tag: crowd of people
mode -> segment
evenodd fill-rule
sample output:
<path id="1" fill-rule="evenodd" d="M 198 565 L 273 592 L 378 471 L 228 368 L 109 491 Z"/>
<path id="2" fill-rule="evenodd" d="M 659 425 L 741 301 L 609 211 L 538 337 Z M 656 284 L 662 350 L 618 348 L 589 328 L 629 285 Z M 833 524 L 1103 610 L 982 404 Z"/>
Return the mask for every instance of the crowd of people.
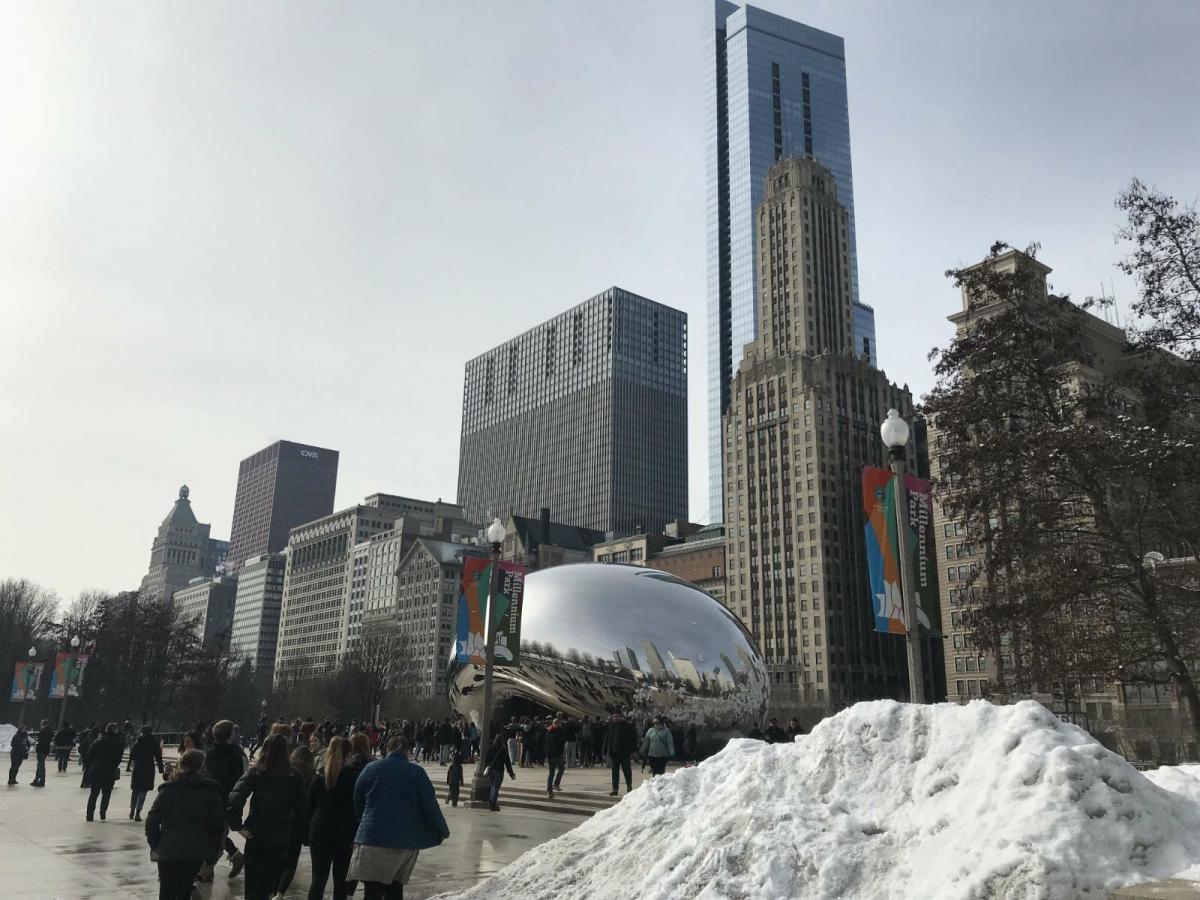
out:
<path id="1" fill-rule="evenodd" d="M 105 819 L 122 764 L 130 777 L 129 819 L 139 823 L 157 778 L 163 779 L 143 820 L 147 840 L 159 870 L 160 900 L 190 900 L 194 887 L 211 882 L 222 854 L 228 859 L 230 879 L 244 874 L 246 900 L 269 900 L 287 893 L 306 844 L 311 858 L 310 900 L 322 898 L 331 877 L 336 900 L 350 897 L 361 880 L 366 900 L 400 898 L 420 850 L 439 844 L 450 834 L 427 772 L 413 761 L 446 767 L 447 804 L 457 806 L 464 781 L 464 763 L 474 763 L 481 751 L 479 729 L 467 719 L 342 723 L 308 718 L 273 722 L 263 715 L 249 746 L 233 721 L 199 722 L 179 738 L 177 762 L 164 761 L 161 743 L 148 724 L 137 730 L 128 722 L 76 732 L 68 723 L 56 731 L 45 719 L 32 736 L 21 726 L 12 738 L 9 785 L 16 785 L 18 772 L 32 747 L 38 761 L 32 786 L 45 786 L 47 759 L 54 754 L 59 772 L 66 772 L 72 750 L 78 746 L 83 788 L 89 789 L 85 820 Z M 498 812 L 502 781 L 516 778 L 516 768 L 546 767 L 546 794 L 552 801 L 568 769 L 607 765 L 611 772 L 611 797 L 633 789 L 632 764 L 635 759 L 656 778 L 674 761 L 687 766 L 698 761 L 697 727 L 679 727 L 662 715 L 635 721 L 616 711 L 608 718 L 560 715 L 513 717 L 507 724 L 496 723 L 484 759 L 491 809 Z M 795 718 L 784 728 L 772 717 L 765 729 L 751 728 L 746 737 L 773 742 L 791 741 L 802 729 Z M 244 838 L 243 850 L 231 839 L 234 833 Z"/>

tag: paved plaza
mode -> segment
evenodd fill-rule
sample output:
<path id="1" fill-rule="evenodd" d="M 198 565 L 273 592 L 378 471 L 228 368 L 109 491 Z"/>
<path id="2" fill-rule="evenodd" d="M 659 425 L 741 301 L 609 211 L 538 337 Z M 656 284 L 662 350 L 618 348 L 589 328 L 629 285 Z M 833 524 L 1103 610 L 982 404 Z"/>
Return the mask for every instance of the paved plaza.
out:
<path id="1" fill-rule="evenodd" d="M 113 793 L 107 821 L 84 822 L 84 809 L 88 792 L 80 788 L 80 769 L 74 761 L 67 775 L 58 775 L 51 764 L 45 789 L 29 787 L 34 771 L 33 761 L 27 760 L 20 773 L 20 787 L 0 786 L 0 893 L 7 900 L 126 900 L 157 897 L 157 869 L 150 859 L 142 825 L 128 820 L 128 775 L 124 774 Z M 445 768 L 427 764 L 452 836 L 439 847 L 422 852 L 404 898 L 418 900 L 446 891 L 465 888 L 494 873 L 533 846 L 560 835 L 585 820 L 579 816 L 506 805 L 503 792 L 500 813 L 445 805 Z M 607 800 L 608 769 L 569 769 L 562 788 L 594 797 L 596 806 Z M 242 897 L 242 877 L 230 881 L 227 861 L 218 863 L 212 900 Z M 517 769 L 517 782 L 506 782 L 504 787 L 544 790 L 546 769 Z M 309 883 L 310 859 L 306 847 L 287 898 L 305 898 Z M 7 773 L 8 754 L 0 754 L 0 764 Z M 634 767 L 635 786 L 645 777 Z"/>

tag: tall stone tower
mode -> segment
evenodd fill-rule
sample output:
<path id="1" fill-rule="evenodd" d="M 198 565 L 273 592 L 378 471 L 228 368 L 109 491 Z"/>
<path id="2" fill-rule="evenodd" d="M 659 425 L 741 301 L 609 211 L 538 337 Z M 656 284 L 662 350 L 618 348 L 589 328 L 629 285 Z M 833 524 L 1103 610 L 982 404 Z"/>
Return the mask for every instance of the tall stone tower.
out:
<path id="1" fill-rule="evenodd" d="M 863 465 L 887 465 L 878 429 L 889 407 L 911 417 L 912 396 L 855 352 L 853 273 L 848 215 L 832 172 L 811 158 L 782 158 L 769 169 L 755 215 L 758 298 L 757 339 L 746 345 L 732 387 L 722 433 L 728 568 L 728 605 L 754 634 L 771 670 L 773 706 L 782 709 L 804 706 L 834 708 L 862 699 L 903 695 L 906 679 L 903 640 L 875 632 L 865 548 L 861 471 Z"/>
<path id="2" fill-rule="evenodd" d="M 191 579 L 212 576 L 227 544 L 210 538 L 210 525 L 199 523 L 191 509 L 188 485 L 183 485 L 171 510 L 161 523 L 153 543 L 149 568 L 141 583 L 140 593 L 143 598 L 160 602 L 169 602 L 176 590 L 185 587 Z"/>

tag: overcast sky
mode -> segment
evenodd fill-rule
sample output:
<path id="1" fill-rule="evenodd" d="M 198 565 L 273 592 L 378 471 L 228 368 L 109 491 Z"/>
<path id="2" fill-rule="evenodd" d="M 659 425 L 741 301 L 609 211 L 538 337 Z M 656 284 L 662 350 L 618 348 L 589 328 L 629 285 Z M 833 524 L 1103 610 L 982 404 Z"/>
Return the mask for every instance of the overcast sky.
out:
<path id="1" fill-rule="evenodd" d="M 445 499 L 455 496 L 463 366 L 465 359 L 614 284 L 687 311 L 690 325 L 690 514 L 705 517 L 705 48 L 713 12 L 705 0 L 665 2 L 97 3 L 3 0 L 0 16 L 0 577 L 27 576 L 69 596 L 84 588 L 127 589 L 140 583 L 156 528 L 186 481 L 197 517 L 228 538 L 238 461 L 279 437 L 340 449 L 339 507 L 376 490 Z M 1085 296 L 1113 278 L 1120 301 L 1134 294 L 1116 270 L 1114 195 L 1133 174 L 1189 200 L 1200 192 L 1199 3 L 924 3 L 764 1 L 760 5 L 846 38 L 861 296 L 876 307 L 880 365 L 919 393 L 931 386 L 926 352 L 948 335 L 945 319 L 959 301 L 943 270 L 982 257 L 991 241 L 1040 242 L 1055 288 Z"/>

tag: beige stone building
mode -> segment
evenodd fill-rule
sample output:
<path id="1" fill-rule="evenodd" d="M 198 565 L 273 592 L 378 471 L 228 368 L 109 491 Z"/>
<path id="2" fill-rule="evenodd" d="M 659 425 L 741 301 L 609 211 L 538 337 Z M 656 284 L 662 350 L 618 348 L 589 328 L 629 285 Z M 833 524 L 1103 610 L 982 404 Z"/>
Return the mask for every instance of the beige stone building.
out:
<path id="1" fill-rule="evenodd" d="M 1061 717 L 1088 730 L 1106 745 L 1138 763 L 1155 764 L 1198 758 L 1196 745 L 1183 726 L 1179 702 L 1170 685 L 1131 683 L 1120 684 L 1091 679 L 1056 685 L 1039 685 L 1036 690 L 1016 694 L 1005 687 L 1006 673 L 1012 673 L 1017 664 L 1008 647 L 991 648 L 974 646 L 970 638 L 971 618 L 981 584 L 968 585 L 973 573 L 983 565 L 983 549 L 969 543 L 962 523 L 947 515 L 945 487 L 939 487 L 943 439 L 933 422 L 929 433 L 931 473 L 935 482 L 934 524 L 939 554 L 939 581 L 948 700 L 962 702 L 985 697 L 1001 703 L 1035 698 Z M 1081 316 L 1085 340 L 1093 352 L 1088 359 L 1063 360 L 1072 390 L 1081 391 L 1114 377 L 1131 361 L 1125 331 L 1085 311 Z M 1050 298 L 1046 279 L 1052 268 L 1013 249 L 992 263 L 1002 271 L 1013 272 L 1022 263 L 1033 268 L 1035 289 L 1041 298 Z M 971 310 L 965 290 L 962 297 L 963 308 L 948 318 L 960 332 L 969 328 L 988 310 Z M 1161 565 L 1185 573 L 1196 571 L 1195 559 L 1167 560 Z"/>
<path id="2" fill-rule="evenodd" d="M 887 466 L 878 428 L 890 407 L 911 419 L 911 394 L 854 354 L 847 216 L 830 172 L 812 159 L 781 160 L 768 171 L 763 202 L 756 210 L 759 338 L 747 346 L 731 387 L 729 411 L 724 418 L 725 520 L 728 566 L 726 603 L 754 634 L 772 672 L 772 705 L 780 712 L 797 707 L 836 708 L 865 698 L 905 696 L 907 687 L 903 639 L 875 632 L 865 551 L 861 474 L 863 465 Z M 917 470 L 914 441 L 909 446 L 911 472 Z"/>

